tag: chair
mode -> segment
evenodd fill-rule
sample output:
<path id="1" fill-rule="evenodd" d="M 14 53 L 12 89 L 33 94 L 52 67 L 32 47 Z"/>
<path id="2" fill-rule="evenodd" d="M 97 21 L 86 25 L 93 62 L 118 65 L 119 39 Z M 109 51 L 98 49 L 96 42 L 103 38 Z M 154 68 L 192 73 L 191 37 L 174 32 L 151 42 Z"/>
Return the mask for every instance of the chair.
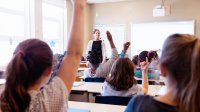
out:
<path id="1" fill-rule="evenodd" d="M 109 104 L 118 105 L 125 105 L 126 106 L 127 105 L 129 101 L 132 97 L 128 97 L 118 96 L 96 96 L 95 101 L 95 103 Z"/>
<path id="2" fill-rule="evenodd" d="M 105 80 L 105 78 L 85 78 L 84 81 L 87 82 L 104 82 Z"/>

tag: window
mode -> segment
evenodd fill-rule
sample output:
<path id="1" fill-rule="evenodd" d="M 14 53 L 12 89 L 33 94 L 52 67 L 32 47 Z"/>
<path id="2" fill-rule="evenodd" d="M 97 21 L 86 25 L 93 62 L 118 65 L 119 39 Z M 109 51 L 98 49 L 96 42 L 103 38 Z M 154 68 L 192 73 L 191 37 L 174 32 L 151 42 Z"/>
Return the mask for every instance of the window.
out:
<path id="1" fill-rule="evenodd" d="M 109 42 L 106 35 L 106 31 L 109 30 L 111 32 L 113 39 L 114 42 L 117 49 L 119 53 L 122 51 L 124 42 L 125 42 L 125 25 L 95 25 L 95 29 L 96 28 L 100 30 L 102 40 L 105 42 L 106 48 L 106 53 L 108 58 L 110 58 L 111 54 L 111 50 Z"/>
<path id="2" fill-rule="evenodd" d="M 132 39 L 131 37 L 132 47 L 133 47 L 131 51 L 132 56 L 140 53 L 141 51 L 146 50 L 154 50 L 161 49 L 162 51 L 162 46 L 166 38 L 170 35 L 176 33 L 193 34 L 194 34 L 194 22 L 193 20 L 191 21 L 187 21 L 169 22 L 149 23 L 133 24 L 132 25 Z"/>
<path id="3" fill-rule="evenodd" d="M 64 0 L 60 0 L 60 5 L 52 3 L 52 2 L 43 1 L 42 8 L 43 6 L 43 39 L 48 43 L 52 50 L 53 50 L 54 54 L 57 53 L 63 53 L 64 49 L 64 43 L 62 42 L 66 41 L 66 39 L 64 31 L 66 31 L 65 26 L 64 26 L 66 22 L 65 15 L 66 17 L 66 6 L 62 4 L 65 4 L 65 2 Z"/>
<path id="4" fill-rule="evenodd" d="M 16 46 L 21 41 L 28 38 L 28 26 L 29 24 L 28 19 L 28 15 L 27 13 L 29 4 L 28 0 L 1 0 L 0 3 L 0 19 L 1 17 L 0 26 L 0 50 L 1 54 L 0 59 L 0 66 L 4 66 L 8 63 L 11 58 L 13 54 L 13 52 Z"/>

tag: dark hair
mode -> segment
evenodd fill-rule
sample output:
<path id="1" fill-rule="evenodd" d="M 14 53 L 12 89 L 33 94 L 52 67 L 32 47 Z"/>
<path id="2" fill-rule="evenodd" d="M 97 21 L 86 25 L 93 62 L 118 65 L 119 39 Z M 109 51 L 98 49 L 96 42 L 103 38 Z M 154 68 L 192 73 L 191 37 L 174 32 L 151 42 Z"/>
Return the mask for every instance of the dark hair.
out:
<path id="1" fill-rule="evenodd" d="M 94 29 L 93 32 L 94 35 L 96 32 L 97 31 L 101 32 L 100 31 L 99 29 Z"/>
<path id="2" fill-rule="evenodd" d="M 134 66 L 130 59 L 128 58 L 118 58 L 113 64 L 112 68 L 111 69 L 111 76 L 108 76 L 106 79 L 106 80 L 115 90 L 119 91 L 123 90 L 127 90 L 133 86 L 133 84 L 137 84 L 137 82 L 134 78 Z"/>
<path id="3" fill-rule="evenodd" d="M 166 40 L 163 46 L 163 50 L 161 58 L 161 66 L 162 66 L 166 67 L 170 74 L 170 77 L 176 81 L 177 82 L 176 89 L 177 87 L 176 95 L 176 99 L 178 102 L 178 111 L 181 112 L 200 112 L 200 94 L 199 96 L 200 90 L 200 40 L 194 36 L 190 35 L 179 34 L 176 34 L 169 36 Z"/>
<path id="4" fill-rule="evenodd" d="M 138 55 L 134 55 L 136 56 L 133 56 L 132 61 L 136 66 L 139 66 L 139 59 Z"/>
<path id="5" fill-rule="evenodd" d="M 40 40 L 36 39 L 29 39 L 20 43 L 17 47 L 15 51 L 12 59 L 9 63 L 7 67 L 5 75 L 7 76 L 6 81 L 5 88 L 2 94 L 1 95 L 0 102 L 1 110 L 5 112 L 9 111 L 16 112 L 24 112 L 29 105 L 31 99 L 29 94 L 28 91 L 29 87 L 35 83 L 40 78 L 42 74 L 45 69 L 52 66 L 53 56 L 52 52 L 49 46 L 44 42 Z"/>
<path id="6" fill-rule="evenodd" d="M 89 51 L 88 53 L 87 60 L 91 63 L 94 68 L 97 68 L 101 62 L 101 58 L 102 54 L 96 50 L 92 51 Z"/>
<path id="7" fill-rule="evenodd" d="M 141 53 L 140 51 L 139 58 L 140 63 L 141 62 L 146 61 L 146 57 L 147 57 L 149 62 L 151 62 L 151 57 L 148 56 L 148 51 L 142 51 Z"/>
<path id="8" fill-rule="evenodd" d="M 155 51 L 149 51 L 148 53 L 148 57 L 158 59 L 159 58 L 157 52 Z"/>

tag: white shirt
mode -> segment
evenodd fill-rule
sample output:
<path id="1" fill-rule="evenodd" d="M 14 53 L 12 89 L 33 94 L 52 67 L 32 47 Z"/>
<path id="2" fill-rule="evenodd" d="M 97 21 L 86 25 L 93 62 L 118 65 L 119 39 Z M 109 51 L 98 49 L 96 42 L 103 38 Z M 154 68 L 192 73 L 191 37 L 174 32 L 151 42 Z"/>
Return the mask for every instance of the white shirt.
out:
<path id="1" fill-rule="evenodd" d="M 143 94 L 142 89 L 141 87 L 136 84 L 133 84 L 133 86 L 127 90 L 120 91 L 114 90 L 112 86 L 107 82 L 105 81 L 103 85 L 103 87 L 101 95 L 104 96 L 131 96 L 136 95 Z"/>

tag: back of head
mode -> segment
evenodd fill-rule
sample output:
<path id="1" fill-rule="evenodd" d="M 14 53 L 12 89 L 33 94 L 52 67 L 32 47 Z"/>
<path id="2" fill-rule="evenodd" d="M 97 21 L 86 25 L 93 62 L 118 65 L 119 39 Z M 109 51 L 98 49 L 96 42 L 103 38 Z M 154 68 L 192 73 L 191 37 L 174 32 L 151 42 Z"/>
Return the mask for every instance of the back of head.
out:
<path id="1" fill-rule="evenodd" d="M 135 65 L 135 66 L 139 66 L 139 57 L 140 56 L 137 55 L 133 56 L 132 61 Z"/>
<path id="2" fill-rule="evenodd" d="M 151 62 L 151 58 L 153 58 L 148 55 L 149 52 L 147 51 L 144 51 L 140 52 L 140 53 L 138 57 L 139 57 L 139 61 L 141 62 L 146 61 L 146 57 L 147 57 L 149 62 Z"/>
<path id="3" fill-rule="evenodd" d="M 93 51 L 89 51 L 87 58 L 87 59 L 90 63 L 93 68 L 97 68 L 101 62 L 101 53 L 100 53 L 95 50 Z"/>
<path id="4" fill-rule="evenodd" d="M 163 66 L 167 68 L 170 74 L 170 77 L 174 79 L 177 83 L 176 87 L 177 89 L 177 99 L 176 99 L 178 102 L 179 112 L 200 112 L 200 95 L 199 97 L 200 89 L 200 43 L 199 39 L 191 35 L 175 34 L 168 37 L 163 46 L 163 50 L 161 58 L 161 66 Z"/>
<path id="5" fill-rule="evenodd" d="M 158 55 L 156 51 L 149 51 L 148 53 L 148 57 L 151 58 L 153 58 L 158 59 Z"/>
<path id="6" fill-rule="evenodd" d="M 112 87 L 114 87 L 115 90 L 119 91 L 124 90 L 128 90 L 131 86 L 132 88 L 133 84 L 136 84 L 136 80 L 132 77 L 134 77 L 133 72 L 134 74 L 134 66 L 130 59 L 128 58 L 118 58 L 113 64 L 112 68 L 111 69 L 111 76 L 108 76 L 106 80 Z"/>
<path id="7" fill-rule="evenodd" d="M 7 69 L 5 74 L 7 78 L 6 80 L 5 89 L 1 96 L 1 107 L 2 111 L 13 111 L 18 112 L 25 111 L 25 110 L 28 106 L 30 102 L 30 96 L 27 91 L 29 87 L 36 83 L 41 76 L 45 69 L 52 66 L 53 56 L 52 52 L 49 46 L 44 42 L 40 40 L 36 39 L 29 39 L 20 43 L 17 47 L 15 51 L 12 59 L 9 64 L 8 63 Z"/>

